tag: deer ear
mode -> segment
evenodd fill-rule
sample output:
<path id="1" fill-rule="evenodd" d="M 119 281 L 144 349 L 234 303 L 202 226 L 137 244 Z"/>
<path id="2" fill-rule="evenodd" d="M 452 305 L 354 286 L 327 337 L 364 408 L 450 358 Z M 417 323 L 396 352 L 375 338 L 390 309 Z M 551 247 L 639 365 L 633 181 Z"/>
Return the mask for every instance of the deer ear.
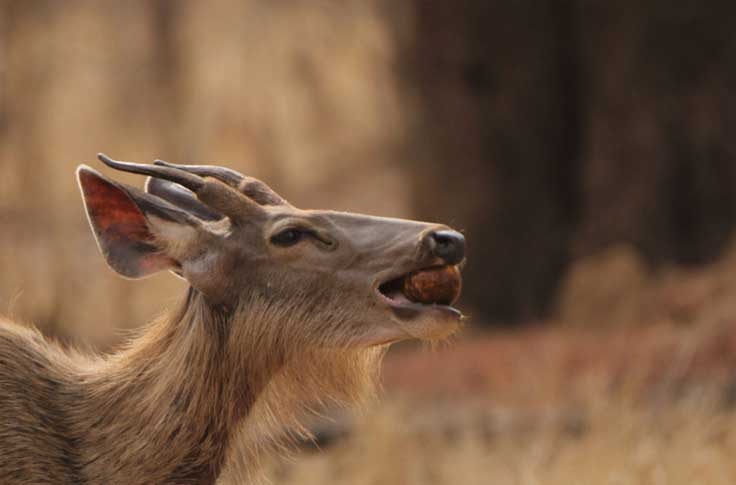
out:
<path id="1" fill-rule="evenodd" d="M 134 188 L 111 181 L 89 167 L 82 165 L 76 171 L 89 222 L 101 251 L 110 267 L 122 276 L 130 278 L 142 278 L 164 270 L 178 270 L 180 265 L 175 256 L 167 250 L 169 245 L 179 246 L 196 237 L 198 232 L 196 221 L 186 213 L 158 198 Z"/>

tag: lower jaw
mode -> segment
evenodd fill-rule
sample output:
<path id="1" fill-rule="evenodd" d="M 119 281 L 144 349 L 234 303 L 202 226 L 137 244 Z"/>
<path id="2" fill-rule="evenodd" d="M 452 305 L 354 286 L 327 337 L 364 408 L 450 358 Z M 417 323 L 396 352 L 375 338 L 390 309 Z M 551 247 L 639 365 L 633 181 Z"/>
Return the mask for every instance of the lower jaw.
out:
<path id="1" fill-rule="evenodd" d="M 461 319 L 455 319 L 440 321 L 436 319 L 420 319 L 419 321 L 403 322 L 402 324 L 407 332 L 411 334 L 416 339 L 424 341 L 441 341 L 447 339 L 459 330 L 461 326 Z"/>
<path id="2" fill-rule="evenodd" d="M 452 307 L 445 305 L 430 304 L 410 303 L 401 303 L 403 304 L 392 305 L 391 309 L 398 318 L 404 320 L 410 320 L 423 317 L 426 314 L 434 315 L 438 318 L 445 319 L 455 319 L 459 320 L 463 317 L 460 311 Z"/>
<path id="3" fill-rule="evenodd" d="M 393 309 L 398 323 L 406 334 L 411 338 L 427 341 L 438 341 L 446 339 L 459 330 L 462 325 L 462 314 L 456 309 L 448 306 L 438 305 L 421 305 L 419 309 L 408 307 L 402 305 Z"/>

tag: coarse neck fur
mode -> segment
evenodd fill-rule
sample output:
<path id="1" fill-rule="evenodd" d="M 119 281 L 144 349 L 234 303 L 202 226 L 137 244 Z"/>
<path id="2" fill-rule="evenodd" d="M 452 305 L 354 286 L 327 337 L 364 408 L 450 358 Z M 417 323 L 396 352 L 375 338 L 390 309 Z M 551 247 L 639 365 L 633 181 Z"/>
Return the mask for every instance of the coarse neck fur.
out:
<path id="1" fill-rule="evenodd" d="M 151 323 L 117 353 L 97 359 L 76 360 L 77 376 L 65 375 L 70 397 L 77 399 L 66 418 L 79 461 L 79 474 L 90 483 L 214 483 L 222 474 L 224 480 L 239 483 L 251 479 L 263 451 L 281 442 L 281 438 L 308 433 L 299 423 L 299 416 L 327 402 L 350 403 L 372 394 L 383 348 L 345 350 L 346 345 L 324 344 L 320 335 L 307 335 L 305 319 L 323 319 L 325 333 L 334 334 L 335 326 L 349 315 L 321 315 L 298 297 L 286 304 L 277 305 L 261 296 L 250 297 L 231 310 L 212 307 L 198 291 L 191 289 L 180 309 Z"/>

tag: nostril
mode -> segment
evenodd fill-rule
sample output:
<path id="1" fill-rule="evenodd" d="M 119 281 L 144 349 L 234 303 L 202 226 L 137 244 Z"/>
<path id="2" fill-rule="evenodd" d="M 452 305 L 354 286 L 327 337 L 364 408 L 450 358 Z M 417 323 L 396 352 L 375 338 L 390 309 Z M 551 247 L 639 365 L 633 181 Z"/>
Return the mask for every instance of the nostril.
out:
<path id="1" fill-rule="evenodd" d="M 461 233 L 451 230 L 435 231 L 431 235 L 434 242 L 432 250 L 434 255 L 442 259 L 448 264 L 452 265 L 460 263 L 464 259 L 465 253 L 465 238 Z"/>

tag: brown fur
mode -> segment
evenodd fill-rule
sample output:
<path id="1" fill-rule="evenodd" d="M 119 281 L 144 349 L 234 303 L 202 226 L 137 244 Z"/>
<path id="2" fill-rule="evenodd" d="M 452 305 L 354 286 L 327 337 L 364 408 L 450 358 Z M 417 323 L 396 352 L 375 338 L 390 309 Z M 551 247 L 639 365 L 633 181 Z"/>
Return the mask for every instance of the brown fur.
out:
<path id="1" fill-rule="evenodd" d="M 228 315 L 210 307 L 193 289 L 180 309 L 171 316 L 154 321 L 122 350 L 107 357 L 85 357 L 74 352 L 65 352 L 46 341 L 38 332 L 4 321 L 0 326 L 0 475 L 3 483 L 151 483 L 215 483 L 229 454 L 234 461 L 227 475 L 236 483 L 252 471 L 259 452 L 273 444 L 285 425 L 295 432 L 303 431 L 298 424 L 299 411 L 329 399 L 341 402 L 354 401 L 370 390 L 382 353 L 381 347 L 356 350 L 329 349 L 302 351 L 297 343 L 306 320 L 320 315 L 307 316 L 299 303 L 278 306 L 255 297 Z M 328 316 L 324 328 L 346 316 Z M 238 446 L 233 446 L 236 432 L 244 422 Z"/>
<path id="2" fill-rule="evenodd" d="M 395 301 L 378 291 L 380 284 L 419 269 L 457 263 L 435 251 L 437 231 L 447 231 L 447 226 L 329 211 L 304 211 L 291 206 L 263 183 L 221 168 L 195 167 L 190 170 L 204 174 L 226 174 L 225 181 L 205 179 L 176 167 L 116 162 L 101 155 L 107 165 L 188 185 L 194 192 L 161 183 L 146 183 L 146 192 L 111 181 L 88 167 L 79 167 L 78 176 L 89 220 L 101 251 L 111 268 L 126 277 L 141 278 L 163 269 L 171 269 L 190 283 L 188 295 L 178 310 L 149 324 L 116 353 L 100 356 L 61 350 L 34 330 L 0 320 L 0 483 L 26 485 L 40 483 L 108 484 L 210 484 L 219 479 L 237 484 L 250 480 L 260 455 L 290 435 L 307 434 L 298 417 L 329 402 L 352 403 L 371 393 L 386 344 L 408 338 L 443 338 L 459 326 L 460 313 L 450 307 Z M 292 241 L 280 241 L 283 234 L 300 236 Z M 240 178 L 249 184 L 232 186 Z"/>

